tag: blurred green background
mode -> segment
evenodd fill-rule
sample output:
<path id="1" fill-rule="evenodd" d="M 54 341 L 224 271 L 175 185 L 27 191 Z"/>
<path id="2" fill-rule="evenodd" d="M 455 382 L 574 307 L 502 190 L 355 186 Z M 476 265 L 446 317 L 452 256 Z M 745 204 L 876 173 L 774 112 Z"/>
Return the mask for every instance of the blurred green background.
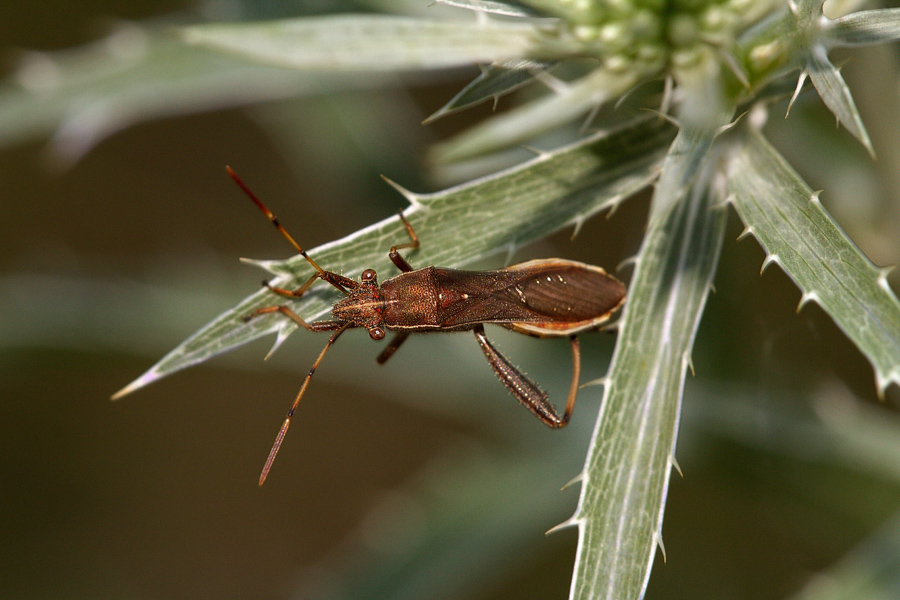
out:
<path id="1" fill-rule="evenodd" d="M 300 331 L 267 363 L 265 341 L 187 370 L 114 403 L 107 399 L 202 325 L 257 289 L 263 274 L 237 258 L 284 258 L 293 252 L 225 176 L 224 165 L 232 165 L 308 249 L 394 214 L 405 202 L 379 175 L 424 193 L 449 183 L 431 176 L 422 158 L 428 144 L 491 114 L 487 105 L 424 127 L 419 123 L 479 72 L 474 67 L 421 81 L 408 77 L 373 89 L 272 99 L 241 108 L 229 97 L 124 126 L 78 156 L 65 153 L 58 130 L 3 141 L 0 151 L 0 411 L 0 598 L 563 598 L 567 592 L 576 543 L 575 530 L 542 535 L 573 512 L 578 490 L 560 488 L 579 472 L 599 405 L 600 387 L 584 389 L 571 427 L 550 432 L 514 402 L 495 379 L 470 335 L 427 336 L 410 341 L 385 368 L 374 364 L 379 348 L 363 333 L 345 336 L 322 364 L 265 488 L 255 481 L 282 416 L 325 338 Z M 898 389 L 879 402 L 869 364 L 814 304 L 795 311 L 800 294 L 776 267 L 758 275 L 763 254 L 753 240 L 733 242 L 741 229 L 735 217 L 698 339 L 677 455 L 685 477 L 673 477 L 663 530 L 668 558 L 657 557 L 648 598 L 783 598 L 795 594 L 867 542 L 885 560 L 900 546 L 893 524 L 883 550 L 871 535 L 900 508 Z M 823 202 L 877 265 L 900 260 L 897 48 L 863 51 L 844 69 L 880 156 L 874 164 L 809 93 L 785 123 L 783 106 L 773 108 L 771 136 L 813 187 L 825 189 Z M 303 2 L 228 3 L 7 0 L 0 5 L 0 65 L 9 82 L 29 50 L 56 51 L 98 40 L 127 21 L 170 15 L 283 16 L 330 10 L 349 3 Z M 631 200 L 610 219 L 595 218 L 571 241 L 571 231 L 521 251 L 514 260 L 561 255 L 613 268 L 639 248 L 647 197 Z M 513 360 L 562 399 L 571 367 L 566 343 L 490 332 Z M 582 341 L 589 365 L 607 362 L 614 336 L 599 333 Z M 895 564 L 888 582 L 900 581 Z"/>

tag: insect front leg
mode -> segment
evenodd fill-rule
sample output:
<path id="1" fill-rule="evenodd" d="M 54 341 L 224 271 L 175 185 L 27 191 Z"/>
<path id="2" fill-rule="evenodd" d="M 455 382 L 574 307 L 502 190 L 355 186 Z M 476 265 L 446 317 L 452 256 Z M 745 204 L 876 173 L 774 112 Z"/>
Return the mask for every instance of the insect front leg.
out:
<path id="1" fill-rule="evenodd" d="M 323 279 L 346 294 L 350 293 L 345 288 L 355 289 L 361 284 L 350 279 L 329 271 L 317 272 L 308 279 L 300 288 L 293 290 L 273 286 L 264 280 L 261 284 L 274 294 L 293 299 L 301 298 L 317 279 Z M 322 330 L 315 327 L 316 323 L 310 324 L 285 305 L 274 305 L 260 308 L 243 317 L 245 323 L 261 315 L 279 312 L 285 315 L 299 325 L 310 331 L 317 331 Z M 324 329 L 330 330 L 335 328 Z"/>
<path id="2" fill-rule="evenodd" d="M 280 312 L 301 326 L 308 330 L 313 330 L 313 327 L 286 306 L 284 305 L 274 305 L 260 308 L 242 317 L 242 319 L 245 323 L 259 316 L 276 312 Z M 319 276 L 317 272 L 299 288 L 296 290 L 289 290 L 282 288 L 271 286 L 266 280 L 261 284 L 275 294 L 291 298 L 298 298 L 303 295 Z"/>
<path id="3" fill-rule="evenodd" d="M 399 250 L 408 248 L 417 249 L 420 245 L 419 240 L 417 235 L 410 224 L 401 212 L 399 216 L 411 239 L 410 242 L 392 247 L 389 252 L 389 258 L 402 272 L 409 272 L 414 270 L 410 264 L 399 254 Z"/>
<path id="4" fill-rule="evenodd" d="M 552 428 L 560 428 L 567 425 L 573 411 L 580 377 L 580 351 L 577 337 L 572 336 L 571 341 L 574 362 L 573 377 L 564 413 L 561 417 L 549 401 L 547 394 L 504 357 L 491 343 L 487 338 L 482 325 L 477 325 L 474 329 L 475 336 L 489 363 L 497 376 L 517 399 L 546 425 Z"/>

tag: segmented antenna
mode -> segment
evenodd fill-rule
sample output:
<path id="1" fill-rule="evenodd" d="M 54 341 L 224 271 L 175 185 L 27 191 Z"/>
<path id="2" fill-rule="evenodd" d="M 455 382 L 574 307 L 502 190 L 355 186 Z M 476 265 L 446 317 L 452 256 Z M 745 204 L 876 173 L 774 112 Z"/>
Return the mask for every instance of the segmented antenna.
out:
<path id="1" fill-rule="evenodd" d="M 254 193 L 233 170 L 230 166 L 226 166 L 226 170 L 229 175 L 246 194 L 289 242 L 320 274 L 324 275 L 327 272 L 319 266 L 293 238 L 284 228 L 272 212 Z"/>
<path id="2" fill-rule="evenodd" d="M 341 328 L 336 331 L 329 339 L 308 373 L 291 407 L 288 412 L 271 449 L 261 473 L 259 480 L 259 485 L 262 486 L 266 479 L 284 439 L 292 418 L 309 384 L 311 379 L 326 353 L 340 335 L 350 327 L 350 324 L 344 324 Z"/>

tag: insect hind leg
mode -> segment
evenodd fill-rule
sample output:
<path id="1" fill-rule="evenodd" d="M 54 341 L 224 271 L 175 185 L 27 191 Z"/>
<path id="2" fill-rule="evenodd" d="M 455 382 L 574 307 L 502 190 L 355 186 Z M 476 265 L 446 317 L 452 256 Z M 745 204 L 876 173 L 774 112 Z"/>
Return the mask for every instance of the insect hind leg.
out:
<path id="1" fill-rule="evenodd" d="M 546 425 L 552 428 L 560 428 L 567 425 L 573 411 L 578 388 L 578 383 L 580 376 L 580 351 L 577 337 L 572 336 L 571 341 L 574 363 L 573 378 L 563 416 L 559 415 L 553 405 L 549 402 L 547 393 L 542 390 L 495 348 L 485 335 L 483 326 L 479 325 L 474 328 L 475 336 L 490 365 L 497 376 L 515 398 L 517 399 Z"/>

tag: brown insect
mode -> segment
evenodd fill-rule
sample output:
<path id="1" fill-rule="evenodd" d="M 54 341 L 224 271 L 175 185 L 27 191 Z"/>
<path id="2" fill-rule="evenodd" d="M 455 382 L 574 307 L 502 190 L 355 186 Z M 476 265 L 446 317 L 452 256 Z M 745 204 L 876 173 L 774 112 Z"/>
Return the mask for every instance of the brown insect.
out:
<path id="1" fill-rule="evenodd" d="M 287 232 L 272 213 L 229 167 L 229 174 L 283 235 L 316 271 L 300 288 L 294 291 L 263 284 L 275 294 L 293 299 L 299 298 L 320 278 L 347 296 L 332 307 L 332 320 L 308 323 L 286 305 L 263 307 L 243 318 L 248 321 L 262 314 L 281 313 L 309 331 L 334 331 L 313 364 L 287 414 L 266 461 L 259 480 L 260 486 L 264 483 L 282 443 L 295 411 L 314 373 L 328 350 L 342 333 L 350 328 L 364 327 L 374 341 L 384 339 L 386 329 L 396 333 L 377 358 L 379 364 L 386 363 L 411 333 L 463 331 L 471 330 L 495 373 L 513 395 L 545 424 L 552 428 L 564 427 L 568 423 L 574 407 L 580 376 L 580 353 L 577 332 L 599 328 L 625 300 L 625 285 L 599 267 L 559 258 L 534 260 L 493 271 L 467 271 L 430 266 L 416 270 L 399 254 L 399 250 L 419 248 L 419 238 L 401 212 L 400 218 L 410 237 L 409 242 L 392 247 L 387 255 L 402 273 L 378 284 L 375 270 L 364 269 L 358 282 L 320 267 Z M 559 415 L 542 390 L 503 356 L 484 335 L 484 323 L 497 324 L 517 332 L 543 337 L 569 337 L 573 355 L 573 376 L 563 416 Z"/>

